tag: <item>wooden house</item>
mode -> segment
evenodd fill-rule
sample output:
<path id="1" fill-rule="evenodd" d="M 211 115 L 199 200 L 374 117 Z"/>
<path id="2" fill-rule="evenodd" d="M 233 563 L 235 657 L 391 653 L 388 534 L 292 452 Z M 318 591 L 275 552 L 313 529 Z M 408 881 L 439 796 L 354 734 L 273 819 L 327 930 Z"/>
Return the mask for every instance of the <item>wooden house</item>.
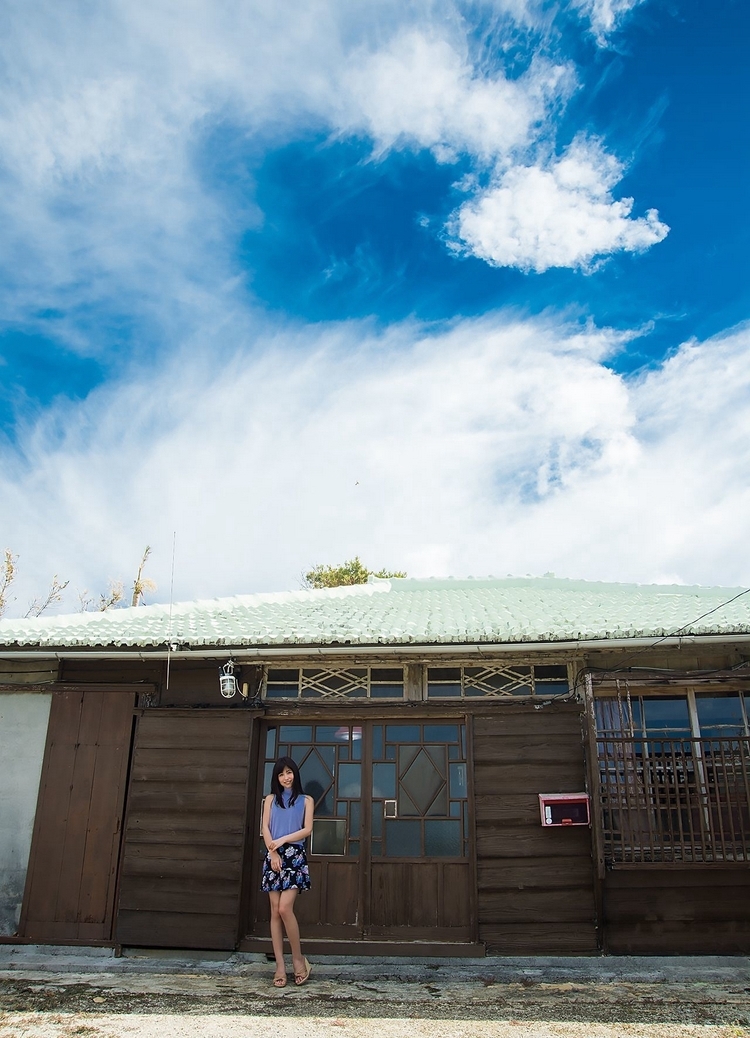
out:
<path id="1" fill-rule="evenodd" d="M 267 898 L 259 893 L 259 811 L 273 761 L 282 753 L 294 756 L 317 809 L 310 853 L 313 889 L 298 900 L 302 929 L 309 952 L 449 954 L 750 953 L 750 596 L 737 589 L 622 585 L 548 579 L 402 580 L 348 587 L 0 622 L 0 941 L 268 951 Z"/>

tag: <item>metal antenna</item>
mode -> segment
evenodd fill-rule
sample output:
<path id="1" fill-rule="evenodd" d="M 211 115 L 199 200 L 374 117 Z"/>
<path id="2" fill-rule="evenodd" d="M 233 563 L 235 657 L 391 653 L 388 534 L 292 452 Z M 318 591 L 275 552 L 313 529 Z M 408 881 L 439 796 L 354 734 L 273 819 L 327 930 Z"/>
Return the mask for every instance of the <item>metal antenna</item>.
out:
<path id="1" fill-rule="evenodd" d="M 169 692 L 170 671 L 172 644 L 172 618 L 174 577 L 175 567 L 176 529 L 173 533 L 173 544 L 171 566 L 170 597 L 169 610 L 168 635 L 168 646 L 166 670 L 166 691 Z"/>

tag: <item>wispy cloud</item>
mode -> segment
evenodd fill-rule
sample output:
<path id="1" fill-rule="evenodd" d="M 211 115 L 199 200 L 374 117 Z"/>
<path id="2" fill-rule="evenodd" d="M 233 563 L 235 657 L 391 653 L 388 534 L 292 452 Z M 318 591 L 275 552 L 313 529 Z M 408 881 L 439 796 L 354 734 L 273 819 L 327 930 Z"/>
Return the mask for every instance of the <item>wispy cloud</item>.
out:
<path id="1" fill-rule="evenodd" d="M 603 363 L 622 343 L 622 333 L 498 315 L 436 328 L 408 322 L 379 332 L 368 322 L 304 327 L 264 316 L 252 294 L 254 273 L 236 258 L 242 232 L 266 219 L 255 198 L 252 163 L 268 149 L 310 136 L 362 141 L 372 161 L 419 150 L 455 166 L 469 192 L 452 222 L 454 244 L 491 264 L 541 271 L 556 265 L 587 271 L 614 252 L 648 249 L 668 232 L 656 213 L 614 193 L 624 171 L 607 143 L 583 135 L 554 158 L 560 116 L 581 75 L 545 36 L 546 57 L 536 54 L 546 5 L 516 0 L 479 4 L 437 0 L 348 5 L 326 0 L 227 0 L 73 3 L 11 2 L 0 48 L 5 75 L 0 99 L 0 302 L 6 322 L 97 358 L 112 377 L 79 405 L 57 399 L 41 417 L 21 420 L 16 443 L 0 456 L 0 527 L 7 545 L 20 554 L 19 604 L 23 607 L 54 572 L 95 593 L 112 577 L 128 578 L 146 543 L 154 545 L 154 574 L 165 594 L 173 531 L 177 532 L 176 593 L 181 597 L 293 586 L 303 567 L 358 553 L 374 566 L 403 566 L 414 575 L 549 570 L 589 577 L 736 580 L 742 495 L 727 466 L 713 465 L 708 493 L 700 485 L 710 453 L 745 458 L 749 405 L 742 365 L 748 333 L 689 347 L 639 383 L 626 381 Z M 628 3 L 585 7 L 596 32 L 611 32 Z M 213 170 L 226 149 L 239 152 L 231 201 Z M 499 12 L 486 53 L 478 39 L 491 5 Z M 439 228 L 455 203 L 448 194 L 430 225 Z M 737 404 L 728 415 L 720 401 L 730 384 Z M 677 403 L 704 394 L 690 415 Z M 722 539 L 705 537 L 721 521 Z M 676 487 L 675 457 L 685 477 Z"/>
<path id="2" fill-rule="evenodd" d="M 294 331 L 262 327 L 252 355 L 241 351 L 218 367 L 210 351 L 187 366 L 176 359 L 156 375 L 135 375 L 125 384 L 98 391 L 80 406 L 58 409 L 25 438 L 25 467 L 4 465 L 0 485 L 0 528 L 26 568 L 18 602 L 23 605 L 53 572 L 72 579 L 71 587 L 99 590 L 108 577 L 125 577 L 147 542 L 155 547 L 153 574 L 165 598 L 173 529 L 177 532 L 176 594 L 181 598 L 296 586 L 298 573 L 311 563 L 333 561 L 358 553 L 371 564 L 404 567 L 413 575 L 526 572 L 628 580 L 673 580 L 734 584 L 750 580 L 745 547 L 750 474 L 750 333 L 744 328 L 717 340 L 687 344 L 660 368 L 633 382 L 614 374 L 603 362 L 621 345 L 621 336 L 593 328 L 487 318 L 437 330 L 406 323 L 378 335 L 361 323 Z"/>
<path id="3" fill-rule="evenodd" d="M 534 59 L 534 5 L 509 0 L 500 5 L 504 17 L 490 62 L 478 60 L 472 15 L 482 9 L 449 1 L 344 6 L 329 0 L 269 4 L 260 0 L 236 0 L 222 5 L 192 0 L 188 10 L 170 0 L 132 0 L 128 5 L 36 2 L 10 5 L 0 49 L 5 74 L 0 111 L 0 214 L 4 227 L 0 264 L 4 276 L 0 296 L 6 320 L 26 327 L 49 326 L 49 312 L 56 313 L 53 334 L 77 351 L 103 353 L 129 344 L 181 338 L 191 325 L 219 321 L 227 294 L 244 274 L 235 261 L 237 234 L 263 216 L 254 205 L 252 175 L 244 170 L 242 214 L 230 210 L 205 173 L 205 147 L 217 129 L 269 146 L 315 129 L 336 136 L 368 137 L 377 155 L 396 148 L 429 149 L 445 163 L 461 158 L 478 171 L 496 170 L 496 189 L 527 197 L 537 147 L 555 137 L 555 117 L 575 86 L 575 71 L 564 54 Z M 489 261 L 529 265 L 529 256 L 558 248 L 555 223 L 514 218 L 512 233 L 520 239 L 519 258 L 487 248 Z M 656 221 L 645 231 L 617 202 L 609 210 L 598 246 L 603 254 L 637 240 L 638 248 L 658 241 Z M 463 214 L 483 221 L 502 197 L 480 192 Z M 528 67 L 522 75 L 503 69 L 503 43 L 525 52 Z M 542 168 L 554 189 L 566 204 L 570 191 L 556 181 L 559 171 Z M 585 249 L 559 259 L 574 266 L 586 261 Z"/>
<path id="4" fill-rule="evenodd" d="M 641 4 L 644 0 L 572 0 L 572 5 L 581 15 L 589 20 L 592 31 L 600 45 L 606 45 L 612 33 L 618 29 L 629 12 Z"/>

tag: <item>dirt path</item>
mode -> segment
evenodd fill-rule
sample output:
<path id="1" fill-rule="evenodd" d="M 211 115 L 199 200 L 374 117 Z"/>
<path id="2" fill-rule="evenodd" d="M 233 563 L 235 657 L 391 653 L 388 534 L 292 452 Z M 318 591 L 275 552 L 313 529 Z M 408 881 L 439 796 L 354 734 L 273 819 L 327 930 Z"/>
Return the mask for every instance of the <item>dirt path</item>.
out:
<path id="1" fill-rule="evenodd" d="M 357 1038 L 374 1035 L 387 1038 L 614 1038 L 750 1038 L 750 995 L 742 983 L 548 982 L 498 983 L 489 977 L 457 982 L 431 982 L 375 979 L 348 981 L 321 976 L 302 989 L 273 990 L 264 974 L 216 976 L 197 973 L 130 975 L 101 974 L 85 975 L 31 975 L 0 978 L 0 1038 L 238 1038 L 318 1038 Z"/>
<path id="2" fill-rule="evenodd" d="M 0 1038 L 324 1038 L 504 1038 L 750 1038 L 750 961 L 741 959 L 663 960 L 481 960 L 471 965 L 450 963 L 406 964 L 393 960 L 352 963 L 331 960 L 315 962 L 311 981 L 302 988 L 275 989 L 271 986 L 272 968 L 266 962 L 235 957 L 225 962 L 178 962 L 131 959 L 79 961 L 21 957 L 18 952 L 0 970 Z"/>
<path id="3" fill-rule="evenodd" d="M 505 1020 L 461 1022 L 453 1019 L 373 1018 L 349 1017 L 298 1017 L 292 1020 L 269 1016 L 238 1016 L 222 1014 L 176 1015 L 171 1014 L 125 1015 L 68 1013 L 0 1013 L 0 1037 L 5 1038 L 270 1038 L 366 1038 L 483 1038 L 747 1038 L 750 1031 L 744 1027 L 664 1023 L 631 1023 L 617 1024 Z"/>

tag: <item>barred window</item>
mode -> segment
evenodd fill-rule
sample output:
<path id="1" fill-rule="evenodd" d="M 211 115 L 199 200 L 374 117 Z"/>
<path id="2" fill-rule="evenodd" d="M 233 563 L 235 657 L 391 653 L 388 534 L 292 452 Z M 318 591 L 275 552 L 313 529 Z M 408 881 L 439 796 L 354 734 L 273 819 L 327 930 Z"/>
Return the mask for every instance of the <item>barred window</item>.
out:
<path id="1" fill-rule="evenodd" d="M 360 698 L 381 699 L 404 699 L 404 678 L 403 667 L 344 667 L 338 668 L 266 668 L 263 694 L 266 699 L 326 699 L 331 700 Z"/>
<path id="2" fill-rule="evenodd" d="M 555 696 L 569 692 L 567 667 L 546 665 L 512 665 L 488 664 L 481 666 L 430 666 L 427 670 L 427 693 L 429 698 L 493 697 L 498 698 L 525 696 Z"/>
<path id="3" fill-rule="evenodd" d="M 623 864 L 701 863 L 712 864 L 750 860 L 750 729 L 747 722 L 750 700 L 739 691 L 719 696 L 690 692 L 680 695 L 600 698 L 596 702 L 599 803 L 605 858 L 610 865 Z"/>

